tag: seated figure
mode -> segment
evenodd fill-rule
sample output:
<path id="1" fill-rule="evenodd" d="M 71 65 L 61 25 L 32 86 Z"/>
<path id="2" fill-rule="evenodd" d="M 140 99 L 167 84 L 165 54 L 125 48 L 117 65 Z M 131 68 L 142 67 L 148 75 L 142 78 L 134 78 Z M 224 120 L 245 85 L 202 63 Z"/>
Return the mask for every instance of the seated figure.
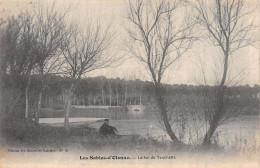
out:
<path id="1" fill-rule="evenodd" d="M 101 134 L 105 136 L 110 135 L 116 135 L 116 132 L 118 132 L 116 128 L 112 126 L 109 125 L 109 119 L 105 119 L 103 125 L 100 127 L 99 132 Z"/>

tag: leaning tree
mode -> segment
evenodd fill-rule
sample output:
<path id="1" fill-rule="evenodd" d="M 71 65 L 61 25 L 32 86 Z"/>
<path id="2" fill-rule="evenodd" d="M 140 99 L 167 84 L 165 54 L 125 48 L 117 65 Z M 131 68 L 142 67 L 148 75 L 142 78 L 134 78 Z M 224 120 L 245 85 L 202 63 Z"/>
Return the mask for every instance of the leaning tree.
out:
<path id="1" fill-rule="evenodd" d="M 254 15 L 255 10 L 250 10 L 249 5 L 243 0 L 216 0 L 212 2 L 208 1 L 201 0 L 197 0 L 191 3 L 195 10 L 197 11 L 196 20 L 202 31 L 204 31 L 206 35 L 206 39 L 208 39 L 211 44 L 221 51 L 221 53 L 217 55 L 218 59 L 221 60 L 221 66 L 217 66 L 218 70 L 220 71 L 220 75 L 216 74 L 216 85 L 215 89 L 211 91 L 204 95 L 205 101 L 207 105 L 211 105 L 211 107 L 205 108 L 206 117 L 209 123 L 209 128 L 206 133 L 203 140 L 203 145 L 208 146 L 211 142 L 211 138 L 217 128 L 223 120 L 227 119 L 229 111 L 233 111 L 229 108 L 234 108 L 232 101 L 234 100 L 234 94 L 231 95 L 230 82 L 227 82 L 228 75 L 230 72 L 230 63 L 231 59 L 235 57 L 237 52 L 238 51 L 243 48 L 254 45 L 258 40 L 253 33 L 257 27 L 255 24 Z M 211 68 L 216 68 L 216 66 L 212 66 Z M 204 76 L 204 84 L 205 82 L 205 73 Z"/>
<path id="2" fill-rule="evenodd" d="M 169 118 L 167 110 L 166 103 L 164 96 L 164 90 L 162 80 L 164 74 L 167 69 L 174 64 L 190 49 L 194 40 L 195 40 L 193 31 L 194 23 L 190 22 L 187 16 L 186 20 L 182 15 L 185 11 L 184 7 L 187 5 L 179 0 L 170 0 L 152 1 L 138 0 L 136 1 L 129 1 L 127 5 L 127 20 L 129 24 L 127 28 L 129 39 L 127 46 L 130 53 L 140 60 L 149 71 L 153 81 L 154 87 L 154 96 L 160 116 L 165 128 L 166 133 L 169 135 L 173 142 L 178 142 L 178 139 L 173 131 L 169 122 Z"/>

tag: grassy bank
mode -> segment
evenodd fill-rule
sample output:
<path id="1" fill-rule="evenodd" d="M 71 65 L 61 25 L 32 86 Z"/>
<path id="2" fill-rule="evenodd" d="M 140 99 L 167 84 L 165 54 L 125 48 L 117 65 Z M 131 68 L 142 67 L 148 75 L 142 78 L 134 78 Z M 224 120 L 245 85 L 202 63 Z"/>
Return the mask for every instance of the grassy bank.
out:
<path id="1" fill-rule="evenodd" d="M 71 127 L 70 131 L 67 133 L 63 127 L 55 127 L 47 125 L 36 125 L 32 122 L 21 122 L 14 127 L 1 129 L 2 135 L 1 133 L 2 141 L 2 146 L 6 148 L 53 148 L 57 149 L 60 148 L 64 148 L 80 150 L 88 152 L 94 152 L 98 151 L 101 152 L 112 151 L 118 153 L 118 152 L 141 153 L 159 153 L 164 152 L 169 153 L 178 151 L 179 152 L 190 152 L 198 150 L 194 147 L 183 144 L 174 144 L 169 141 L 161 142 L 149 137 L 143 137 L 139 135 L 125 135 L 111 136 L 105 137 L 99 134 L 97 129 L 91 128 L 87 124 L 79 125 Z M 217 149 L 220 151 L 220 148 Z"/>
<path id="2" fill-rule="evenodd" d="M 144 138 L 138 135 L 124 135 L 104 137 L 98 133 L 98 130 L 90 127 L 86 124 L 72 127 L 68 133 L 63 127 L 54 127 L 46 125 L 36 125 L 31 122 L 22 122 L 15 127 L 11 128 L 6 128 L 2 129 L 2 133 L 1 137 L 3 137 L 2 142 L 5 147 L 14 147 L 21 148 L 19 147 L 36 148 L 42 147 L 45 148 L 47 147 L 52 148 L 73 148 L 75 147 L 91 151 L 111 149 L 121 151 L 149 151 L 153 152 L 169 150 L 170 151 L 174 149 L 180 148 L 180 146 L 175 146 L 168 142 L 160 142 L 155 140 L 151 138 Z"/>
<path id="3" fill-rule="evenodd" d="M 12 128 L 1 128 L 1 146 L 7 149 L 13 148 L 16 149 L 24 148 L 37 149 L 41 148 L 56 149 L 68 149 L 72 152 L 77 153 L 81 152 L 86 153 L 101 153 L 99 152 L 108 153 L 128 153 L 133 155 L 142 153 L 143 154 L 149 154 L 170 153 L 174 154 L 178 153 L 189 154 L 205 152 L 200 146 L 189 145 L 181 144 L 174 144 L 169 141 L 159 141 L 150 137 L 143 137 L 139 135 L 124 135 L 104 137 L 98 133 L 97 129 L 93 128 L 86 124 L 77 125 L 71 126 L 70 132 L 66 132 L 63 127 L 56 127 L 48 125 L 36 125 L 32 122 L 21 121 L 16 123 Z M 227 152 L 217 144 L 213 144 L 211 147 L 210 152 L 216 154 L 239 153 L 249 155 L 244 151 L 239 151 L 235 149 Z M 255 155 L 257 156 L 256 153 L 249 152 L 250 156 Z M 254 151 L 258 151 L 256 148 Z"/>

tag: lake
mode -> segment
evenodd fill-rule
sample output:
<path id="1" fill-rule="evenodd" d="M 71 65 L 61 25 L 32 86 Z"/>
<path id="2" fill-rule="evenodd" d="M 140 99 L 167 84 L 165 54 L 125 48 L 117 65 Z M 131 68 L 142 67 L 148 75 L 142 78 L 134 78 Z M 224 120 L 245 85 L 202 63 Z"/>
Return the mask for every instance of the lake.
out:
<path id="1" fill-rule="evenodd" d="M 258 135 L 259 127 L 259 116 L 240 116 L 231 121 L 226 124 L 219 126 L 216 132 L 215 141 L 219 144 L 225 146 L 225 148 L 232 147 L 237 147 L 241 148 L 243 146 L 251 147 L 259 144 L 259 139 Z M 165 132 L 160 125 L 157 120 L 110 120 L 110 124 L 118 129 L 119 134 L 124 135 L 138 134 L 144 137 L 152 137 L 160 141 L 166 141 L 170 140 L 169 136 Z M 200 144 L 206 129 L 201 123 L 202 127 L 194 125 L 193 127 L 190 121 L 188 126 L 184 131 L 179 128 L 179 123 L 175 123 L 172 127 L 174 131 L 179 138 L 182 135 L 182 141 L 188 144 Z M 70 118 L 71 125 L 87 124 L 91 127 L 98 129 L 103 123 L 103 118 Z M 45 124 L 49 124 L 55 126 L 63 126 L 64 118 L 40 118 L 40 123 Z M 185 132 L 184 135 L 180 133 Z"/>

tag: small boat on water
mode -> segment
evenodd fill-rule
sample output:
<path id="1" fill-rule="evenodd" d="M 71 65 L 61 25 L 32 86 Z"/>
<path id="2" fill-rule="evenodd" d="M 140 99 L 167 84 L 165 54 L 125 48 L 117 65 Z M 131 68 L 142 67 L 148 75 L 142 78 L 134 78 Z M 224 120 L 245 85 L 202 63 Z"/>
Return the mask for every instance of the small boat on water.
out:
<path id="1" fill-rule="evenodd" d="M 127 109 L 130 111 L 138 112 L 142 112 L 143 111 L 145 107 L 142 105 L 127 105 Z"/>

